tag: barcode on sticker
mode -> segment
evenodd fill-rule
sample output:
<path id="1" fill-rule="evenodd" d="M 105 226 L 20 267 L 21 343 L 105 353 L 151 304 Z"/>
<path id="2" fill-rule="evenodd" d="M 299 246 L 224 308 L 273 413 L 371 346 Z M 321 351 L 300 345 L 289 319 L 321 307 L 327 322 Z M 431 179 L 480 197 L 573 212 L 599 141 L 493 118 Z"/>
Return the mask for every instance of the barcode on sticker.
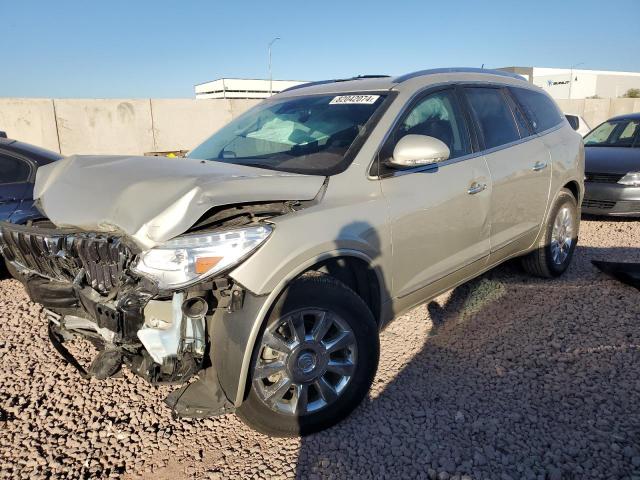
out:
<path id="1" fill-rule="evenodd" d="M 334 97 L 330 102 L 330 104 L 371 104 L 375 103 L 378 99 L 380 95 L 344 95 Z"/>

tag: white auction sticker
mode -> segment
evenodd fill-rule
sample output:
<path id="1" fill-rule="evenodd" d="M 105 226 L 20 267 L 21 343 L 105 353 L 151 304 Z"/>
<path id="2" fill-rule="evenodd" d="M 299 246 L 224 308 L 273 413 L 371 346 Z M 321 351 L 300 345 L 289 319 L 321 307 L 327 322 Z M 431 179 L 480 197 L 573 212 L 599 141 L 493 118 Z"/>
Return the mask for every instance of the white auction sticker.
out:
<path id="1" fill-rule="evenodd" d="M 371 104 L 375 103 L 378 99 L 380 95 L 344 95 L 334 97 L 330 102 L 330 104 Z"/>

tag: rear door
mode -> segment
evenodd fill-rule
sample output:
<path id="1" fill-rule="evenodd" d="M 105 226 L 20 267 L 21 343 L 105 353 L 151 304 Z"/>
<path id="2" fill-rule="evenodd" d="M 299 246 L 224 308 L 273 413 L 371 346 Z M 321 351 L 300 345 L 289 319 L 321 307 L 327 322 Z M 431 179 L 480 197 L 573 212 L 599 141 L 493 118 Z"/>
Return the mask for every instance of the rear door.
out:
<path id="1" fill-rule="evenodd" d="M 23 200 L 31 197 L 32 193 L 32 185 L 29 180 L 32 172 L 32 167 L 30 163 L 24 159 L 16 157 L 0 151 L 0 221 L 7 221 Z"/>
<path id="2" fill-rule="evenodd" d="M 551 174 L 550 155 L 545 143 L 533 133 L 523 113 L 504 87 L 476 86 L 469 86 L 464 88 L 465 95 L 475 119 L 491 176 L 493 187 L 491 202 L 491 252 L 501 251 L 504 256 L 527 247 L 536 237 L 545 214 L 550 186 Z"/>
<path id="3" fill-rule="evenodd" d="M 436 91 L 428 91 L 413 101 L 390 135 L 381 152 L 381 187 L 389 207 L 393 256 L 393 296 L 403 298 L 465 266 L 489 256 L 489 210 L 491 190 L 489 171 L 482 155 L 473 152 L 467 117 L 455 88 L 446 88 Z M 451 154 L 448 160 L 430 166 L 399 170 L 384 167 L 386 161 L 392 154 L 396 143 L 406 134 L 428 135 L 439 139 L 448 145 Z"/>

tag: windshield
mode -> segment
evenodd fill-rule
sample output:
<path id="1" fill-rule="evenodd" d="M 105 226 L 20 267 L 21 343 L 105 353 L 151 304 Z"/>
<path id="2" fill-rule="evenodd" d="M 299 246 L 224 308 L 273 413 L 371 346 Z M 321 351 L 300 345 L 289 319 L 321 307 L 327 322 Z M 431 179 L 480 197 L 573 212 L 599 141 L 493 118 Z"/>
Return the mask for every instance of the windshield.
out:
<path id="1" fill-rule="evenodd" d="M 332 175 L 345 170 L 350 159 L 347 154 L 358 138 L 363 137 L 367 123 L 384 99 L 384 95 L 343 94 L 301 97 L 259 104 L 224 127 L 193 150 L 188 157 L 265 168 L 289 172 L 319 175 Z"/>
<path id="2" fill-rule="evenodd" d="M 631 147 L 640 147 L 640 120 L 617 120 L 606 122 L 597 127 L 585 137 L 584 142 L 586 146 Z"/>

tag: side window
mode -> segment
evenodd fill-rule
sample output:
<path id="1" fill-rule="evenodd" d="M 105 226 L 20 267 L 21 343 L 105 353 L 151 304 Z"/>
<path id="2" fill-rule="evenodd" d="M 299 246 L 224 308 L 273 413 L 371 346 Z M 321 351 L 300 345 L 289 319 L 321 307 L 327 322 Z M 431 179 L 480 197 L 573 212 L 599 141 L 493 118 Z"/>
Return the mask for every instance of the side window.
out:
<path id="1" fill-rule="evenodd" d="M 29 165 L 25 162 L 16 158 L 0 154 L 0 184 L 5 184 L 23 182 L 27 181 L 29 177 L 30 171 Z"/>
<path id="2" fill-rule="evenodd" d="M 469 87 L 464 89 L 483 136 L 485 149 L 489 149 L 503 145 L 520 139 L 520 135 L 514 119 L 514 116 L 501 90 L 493 88 Z"/>
<path id="3" fill-rule="evenodd" d="M 604 144 L 609 143 L 610 137 L 612 137 L 613 132 L 616 127 L 617 123 L 613 122 L 605 122 L 597 127 L 586 137 L 585 141 L 585 145 L 596 144 Z"/>
<path id="4" fill-rule="evenodd" d="M 533 127 L 535 132 L 538 133 L 553 127 L 561 123 L 563 118 L 561 112 L 553 101 L 545 94 L 531 90 L 520 88 L 511 88 L 512 93 L 523 108 Z"/>
<path id="5" fill-rule="evenodd" d="M 437 138 L 446 144 L 450 150 L 450 158 L 456 158 L 471 153 L 468 131 L 455 94 L 453 90 L 445 90 L 430 94 L 420 100 L 409 112 L 394 133 L 394 146 L 404 135 L 415 134 L 431 136 Z"/>
<path id="6" fill-rule="evenodd" d="M 503 93 L 507 99 L 510 108 L 513 113 L 520 134 L 520 138 L 525 138 L 531 136 L 533 132 L 530 127 L 528 121 L 523 114 L 521 109 L 512 97 L 507 92 L 503 90 Z"/>
<path id="7" fill-rule="evenodd" d="M 639 126 L 640 126 L 639 122 L 630 121 L 621 133 L 619 138 L 619 142 L 624 143 L 629 145 L 633 142 L 634 138 L 639 130 Z"/>

